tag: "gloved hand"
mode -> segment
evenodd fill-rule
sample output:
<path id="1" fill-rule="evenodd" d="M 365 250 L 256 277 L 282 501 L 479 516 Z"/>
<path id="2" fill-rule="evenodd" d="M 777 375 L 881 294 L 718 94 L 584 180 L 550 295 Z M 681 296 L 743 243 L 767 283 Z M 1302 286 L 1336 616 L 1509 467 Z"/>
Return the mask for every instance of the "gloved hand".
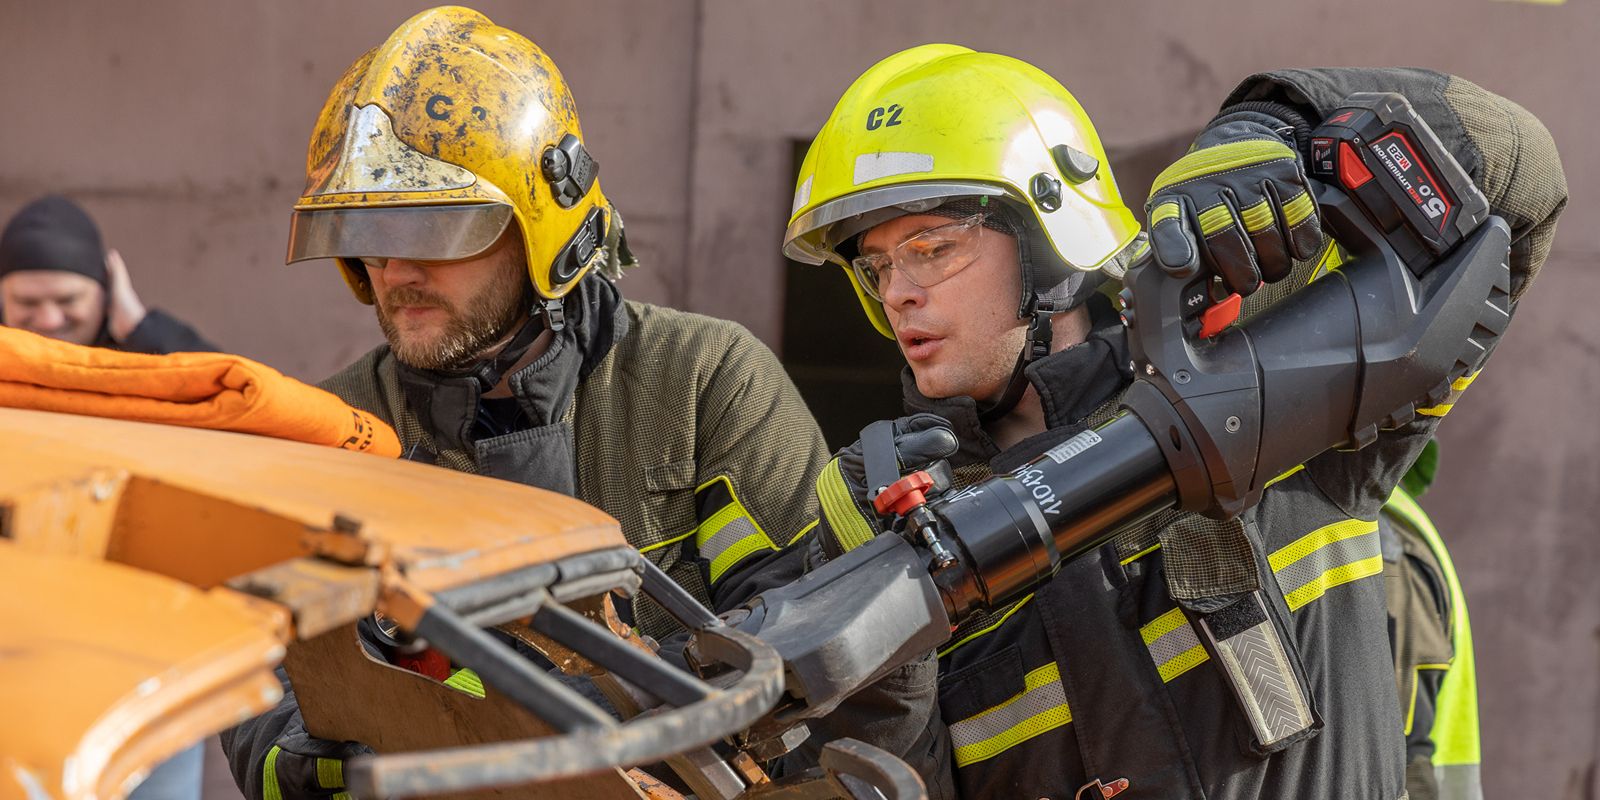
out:
<path id="1" fill-rule="evenodd" d="M 817 489 L 821 513 L 813 541 L 821 548 L 821 562 L 836 557 L 868 541 L 882 531 L 883 522 L 869 502 L 862 442 L 858 442 L 840 450 L 819 475 Z M 947 420 L 934 414 L 920 413 L 893 422 L 895 454 L 901 474 L 909 473 L 955 453 L 960 445 Z"/>
<path id="2" fill-rule="evenodd" d="M 1238 106 L 1216 117 L 1195 140 L 1190 152 L 1156 177 L 1147 204 L 1151 244 L 1156 262 L 1173 277 L 1187 278 L 1204 272 L 1221 277 L 1228 291 L 1247 297 L 1263 283 L 1279 281 L 1290 273 L 1295 260 L 1315 258 L 1325 246 L 1316 205 L 1292 137 L 1295 130 L 1306 131 L 1305 124 L 1291 109 L 1281 108 L 1276 114 Z"/>
<path id="3" fill-rule="evenodd" d="M 295 724 L 268 752 L 262 766 L 262 790 L 264 798 L 280 798 L 284 800 L 299 800 L 303 798 L 338 798 L 348 800 L 351 796 L 344 791 L 343 767 L 345 759 L 373 752 L 371 748 L 356 742 L 339 742 L 316 738 L 306 733 L 302 725 Z"/>

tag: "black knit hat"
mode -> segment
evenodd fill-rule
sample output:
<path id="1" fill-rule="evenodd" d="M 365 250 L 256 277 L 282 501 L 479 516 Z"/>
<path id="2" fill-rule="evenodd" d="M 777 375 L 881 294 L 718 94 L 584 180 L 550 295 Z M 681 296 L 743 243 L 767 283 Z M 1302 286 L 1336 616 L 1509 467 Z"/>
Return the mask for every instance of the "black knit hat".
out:
<path id="1" fill-rule="evenodd" d="M 84 210 L 67 198 L 57 195 L 47 195 L 34 201 L 23 208 L 9 221 L 0 237 L 0 277 L 15 271 L 30 270 L 59 270 L 82 274 L 105 286 L 108 282 L 101 237 L 96 225 Z"/>

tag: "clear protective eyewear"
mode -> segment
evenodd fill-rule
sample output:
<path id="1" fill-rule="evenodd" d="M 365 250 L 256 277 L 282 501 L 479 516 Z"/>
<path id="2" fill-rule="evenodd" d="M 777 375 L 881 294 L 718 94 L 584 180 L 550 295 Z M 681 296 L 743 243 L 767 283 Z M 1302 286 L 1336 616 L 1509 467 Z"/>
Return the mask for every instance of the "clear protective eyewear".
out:
<path id="1" fill-rule="evenodd" d="M 972 264 L 979 255 L 985 213 L 978 213 L 966 218 L 920 232 L 905 239 L 888 252 L 865 254 L 852 259 L 850 263 L 861 285 L 872 298 L 883 302 L 881 286 L 889 279 L 888 270 L 896 270 L 901 278 L 920 288 L 929 288 L 953 276 Z"/>

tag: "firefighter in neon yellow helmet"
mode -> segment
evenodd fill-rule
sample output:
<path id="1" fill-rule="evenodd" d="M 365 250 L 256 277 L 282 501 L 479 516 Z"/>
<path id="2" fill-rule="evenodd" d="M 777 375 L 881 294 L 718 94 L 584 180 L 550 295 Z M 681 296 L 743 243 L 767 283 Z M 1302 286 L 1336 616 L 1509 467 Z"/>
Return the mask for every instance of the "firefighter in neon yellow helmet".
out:
<path id="1" fill-rule="evenodd" d="M 1304 169 L 1313 128 L 1353 93 L 1385 90 L 1406 95 L 1517 232 L 1511 258 L 1513 298 L 1520 298 L 1545 257 L 1566 190 L 1549 132 L 1525 110 L 1464 80 L 1426 70 L 1285 70 L 1246 77 L 1182 158 L 1158 175 L 1145 202 L 1148 235 L 1125 206 L 1098 136 L 1083 109 L 1057 80 L 1018 60 L 949 45 L 925 45 L 884 58 L 850 85 L 819 132 L 799 172 L 783 252 L 795 260 L 843 268 L 872 326 L 896 340 L 907 361 L 903 397 L 910 415 L 894 422 L 894 444 L 903 471 L 947 457 L 956 488 L 1015 470 L 1045 452 L 1069 460 L 1116 411 L 1135 370 L 1124 324 L 1106 283 L 1132 266 L 1163 269 L 1211 292 L 1266 303 L 1263 285 L 1302 286 L 1331 258 Z M 1398 798 L 1406 795 L 1406 747 L 1389 641 L 1379 511 L 1456 397 L 1354 453 L 1324 453 L 1269 483 L 1259 504 L 1229 521 L 1169 510 L 1068 564 L 1025 599 L 966 621 L 939 650 L 938 706 L 946 730 L 906 747 L 908 753 L 947 753 L 948 770 L 923 773 L 934 795 L 968 798 Z M 868 502 L 860 443 L 840 451 L 817 480 L 822 515 L 808 558 L 831 559 L 889 528 Z M 1215 645 L 1229 636 L 1247 636 L 1248 652 Z M 955 447 L 936 445 L 943 428 Z"/>
<path id="2" fill-rule="evenodd" d="M 600 187 L 598 162 L 562 73 L 535 43 L 469 9 L 445 6 L 417 14 L 353 63 L 333 88 L 312 132 L 306 163 L 306 187 L 291 218 L 288 260 L 333 259 L 358 301 L 373 306 L 386 341 L 321 385 L 397 428 L 407 458 L 574 495 L 617 518 L 628 541 L 709 607 L 727 611 L 759 571 L 764 581 L 783 581 L 786 547 L 815 516 L 812 483 L 826 456 L 819 429 L 772 353 L 747 331 L 731 323 L 623 299 L 615 281 L 631 262 L 620 216 Z M 318 739 L 304 728 L 292 691 L 278 708 L 223 735 L 236 781 L 248 798 L 329 797 L 342 793 L 339 762 L 364 747 Z M 642 602 L 621 611 L 644 634 L 664 638 L 678 628 L 664 609 Z M 458 674 L 468 692 L 477 679 Z"/>
<path id="3" fill-rule="evenodd" d="M 990 230 L 1014 237 L 1022 270 L 1016 306 L 1017 319 L 1029 320 L 1026 343 L 1010 349 L 1018 355 L 1000 396 L 988 398 L 985 416 L 998 419 L 1014 406 L 1025 387 L 1023 369 L 1034 357 L 1049 352 L 1053 317 L 1081 304 L 1107 274 L 1120 275 L 1141 244 L 1139 224 L 1122 200 L 1097 133 L 1084 110 L 1060 84 L 1025 62 L 948 45 L 927 45 L 891 56 L 863 75 L 843 97 L 803 161 L 785 242 L 785 255 L 805 263 L 833 262 L 845 268 L 867 315 L 879 332 L 894 339 L 878 281 L 879 270 L 859 250 L 860 235 L 887 219 L 927 212 L 958 222 L 982 218 L 970 231 Z M 982 120 L 983 136 L 968 135 L 976 120 Z M 906 253 L 922 252 L 912 243 Z"/>

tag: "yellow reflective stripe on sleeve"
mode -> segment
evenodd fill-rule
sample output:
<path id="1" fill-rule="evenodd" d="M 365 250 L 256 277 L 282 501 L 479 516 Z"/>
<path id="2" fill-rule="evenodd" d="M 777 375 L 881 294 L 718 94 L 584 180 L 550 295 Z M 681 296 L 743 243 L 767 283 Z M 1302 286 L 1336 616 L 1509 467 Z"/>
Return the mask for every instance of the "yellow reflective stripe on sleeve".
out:
<path id="1" fill-rule="evenodd" d="M 965 636 L 945 649 L 938 652 L 937 657 L 944 658 L 962 646 L 997 629 L 1032 599 L 1034 595 L 1030 593 L 1016 603 L 994 622 Z"/>
<path id="2" fill-rule="evenodd" d="M 1294 611 L 1314 600 L 1319 598 L 1329 589 L 1367 577 L 1379 574 L 1382 570 L 1381 554 L 1369 558 L 1325 571 L 1314 581 L 1285 594 L 1285 601 L 1290 611 Z"/>
<path id="3" fill-rule="evenodd" d="M 279 746 L 274 745 L 270 749 L 264 761 L 263 772 L 263 794 L 264 800 L 283 800 L 282 792 L 277 779 L 276 763 L 281 750 Z"/>
<path id="4" fill-rule="evenodd" d="M 1163 681 L 1169 682 L 1196 666 L 1209 660 L 1209 656 L 1180 608 L 1176 607 L 1142 627 L 1140 632 Z"/>
<path id="5" fill-rule="evenodd" d="M 1376 522 L 1350 519 L 1319 528 L 1271 554 L 1268 558 L 1290 611 L 1294 611 L 1323 595 L 1329 589 L 1382 572 L 1382 561 Z"/>
<path id="6" fill-rule="evenodd" d="M 1152 185 L 1152 195 L 1168 187 L 1185 181 L 1242 167 L 1276 160 L 1293 159 L 1296 154 L 1282 141 L 1256 140 L 1247 140 L 1228 143 L 1191 152 L 1159 174 Z"/>
<path id="7" fill-rule="evenodd" d="M 818 478 L 817 489 L 822 512 L 827 519 L 842 549 L 848 551 L 868 542 L 875 534 L 872 528 L 862 516 L 840 471 L 837 457 L 824 468 Z"/>
<path id="8" fill-rule="evenodd" d="M 1264 485 L 1264 489 L 1270 487 L 1275 484 L 1288 478 L 1301 471 L 1305 468 L 1305 464 L 1300 464 L 1283 473 L 1271 479 Z"/>
<path id="9" fill-rule="evenodd" d="M 481 699 L 485 698 L 485 691 L 481 679 L 472 669 L 461 668 L 454 671 L 449 678 L 445 680 L 443 684 L 476 698 Z"/>
<path id="10" fill-rule="evenodd" d="M 1199 213 L 1198 218 L 1202 236 L 1208 237 L 1220 231 L 1225 229 L 1233 224 L 1233 216 L 1226 205 L 1219 204 Z"/>
<path id="11" fill-rule="evenodd" d="M 1242 210 L 1240 216 L 1247 231 L 1257 233 L 1273 225 L 1275 220 L 1268 200 L 1264 199 L 1256 204 Z"/>
<path id="12" fill-rule="evenodd" d="M 1181 214 L 1181 207 L 1177 202 L 1167 201 L 1159 204 L 1151 211 L 1150 218 L 1150 226 L 1153 227 L 1161 222 L 1179 218 Z"/>
<path id="13" fill-rule="evenodd" d="M 347 792 L 339 792 L 332 796 L 331 800 L 354 800 L 353 796 Z"/>
<path id="14" fill-rule="evenodd" d="M 331 758 L 317 758 L 317 778 L 319 786 L 326 789 L 335 789 L 344 788 L 344 779 L 342 775 L 343 760 Z"/>
<path id="15" fill-rule="evenodd" d="M 695 544 L 700 557 L 710 562 L 709 579 L 714 583 L 731 568 L 750 555 L 765 550 L 778 550 L 777 546 L 753 518 L 740 500 L 729 479 L 724 476 L 719 476 L 696 488 L 697 497 L 721 481 L 728 494 L 728 502 L 703 520 L 695 531 Z"/>
<path id="16" fill-rule="evenodd" d="M 1291 228 L 1302 222 L 1313 214 L 1315 206 L 1308 191 L 1303 191 L 1283 205 L 1284 223 Z"/>
<path id="17" fill-rule="evenodd" d="M 991 758 L 1010 748 L 1042 734 L 1070 723 L 1072 718 L 1060 678 L 1058 665 L 1053 662 L 1028 673 L 1025 678 L 1023 691 L 1000 704 L 949 726 L 956 766 L 962 767 Z"/>

